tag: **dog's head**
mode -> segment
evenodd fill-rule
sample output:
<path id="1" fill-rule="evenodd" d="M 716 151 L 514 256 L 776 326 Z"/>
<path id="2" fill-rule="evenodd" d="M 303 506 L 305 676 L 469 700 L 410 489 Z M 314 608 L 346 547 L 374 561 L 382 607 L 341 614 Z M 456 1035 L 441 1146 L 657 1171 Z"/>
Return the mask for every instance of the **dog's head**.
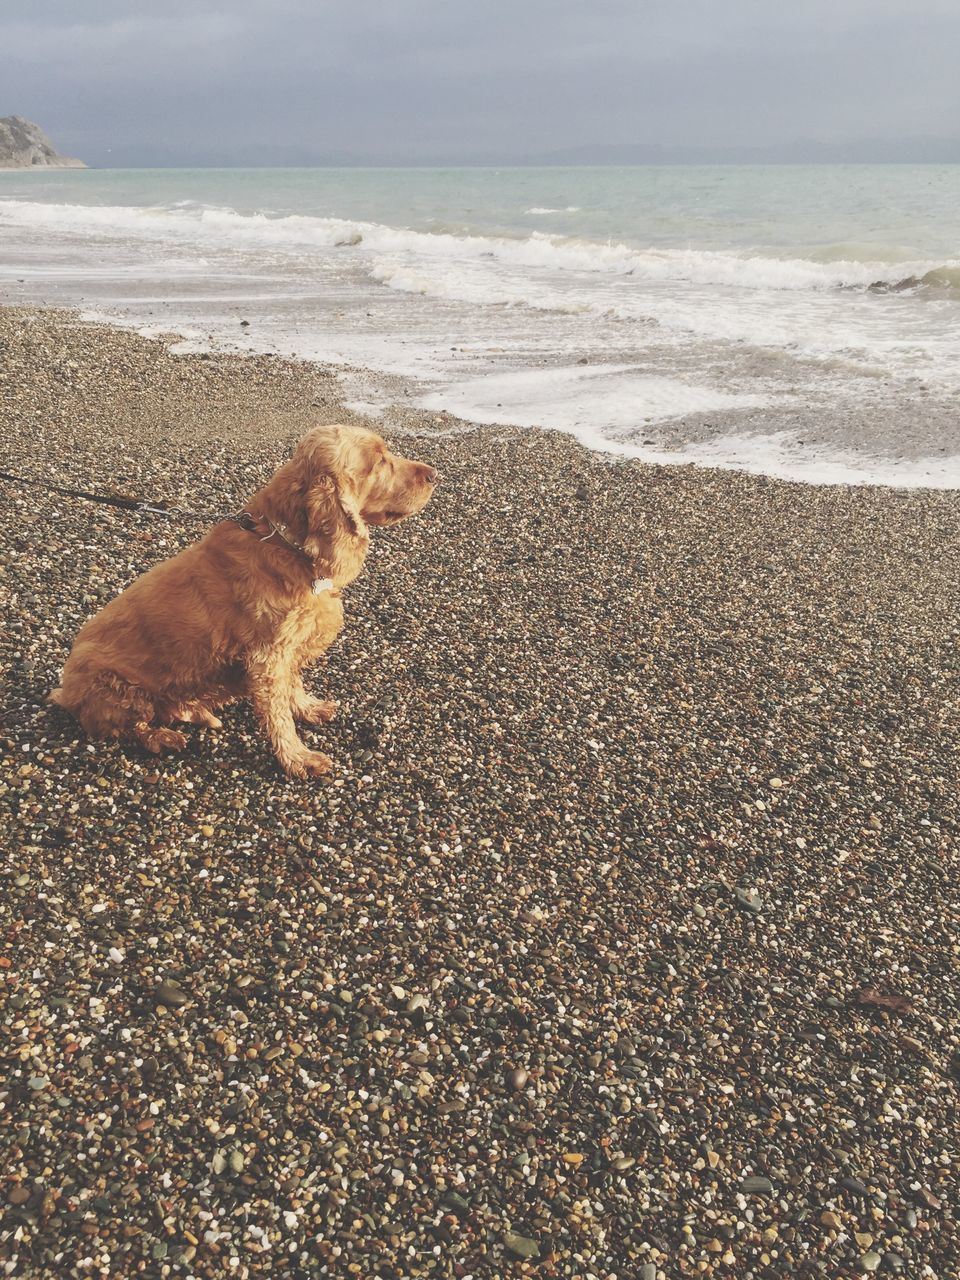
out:
<path id="1" fill-rule="evenodd" d="M 438 478 L 435 470 L 426 464 L 403 458 L 393 453 L 380 436 L 364 428 L 341 426 L 324 426 L 312 429 L 301 439 L 293 458 L 293 464 L 301 469 L 306 485 L 308 537 L 315 532 L 321 536 L 328 531 L 330 518 L 341 514 L 357 533 L 362 533 L 364 525 L 384 525 L 396 523 L 419 512 L 431 497 Z"/>
<path id="2" fill-rule="evenodd" d="M 332 561 L 344 557 L 349 546 L 366 548 L 369 526 L 391 525 L 419 512 L 429 500 L 439 477 L 431 466 L 395 455 L 378 434 L 364 428 L 335 425 L 312 428 L 300 441 L 290 462 L 281 469 L 267 488 L 275 515 L 294 530 L 311 556 Z"/>

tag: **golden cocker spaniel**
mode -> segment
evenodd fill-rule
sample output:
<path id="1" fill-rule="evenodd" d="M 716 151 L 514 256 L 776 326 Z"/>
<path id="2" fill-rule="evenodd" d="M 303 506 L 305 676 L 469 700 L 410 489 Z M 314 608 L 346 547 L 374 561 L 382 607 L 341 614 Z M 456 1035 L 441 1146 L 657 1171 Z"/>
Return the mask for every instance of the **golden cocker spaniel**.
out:
<path id="1" fill-rule="evenodd" d="M 297 733 L 295 720 L 317 725 L 334 717 L 335 705 L 307 695 L 299 672 L 328 648 L 345 623 L 340 590 L 359 575 L 369 547 L 369 526 L 392 524 L 419 512 L 431 497 L 438 477 L 432 466 L 398 457 L 371 430 L 327 425 L 306 433 L 291 458 L 247 504 L 244 523 L 221 521 L 198 543 L 148 571 L 81 628 L 64 668 L 62 682 L 49 699 L 72 713 L 92 739 L 134 739 L 153 752 L 183 749 L 186 735 L 168 726 L 177 722 L 221 727 L 214 708 L 248 696 L 284 770 L 297 777 L 322 775 L 332 767 L 326 754 L 308 749 Z"/>

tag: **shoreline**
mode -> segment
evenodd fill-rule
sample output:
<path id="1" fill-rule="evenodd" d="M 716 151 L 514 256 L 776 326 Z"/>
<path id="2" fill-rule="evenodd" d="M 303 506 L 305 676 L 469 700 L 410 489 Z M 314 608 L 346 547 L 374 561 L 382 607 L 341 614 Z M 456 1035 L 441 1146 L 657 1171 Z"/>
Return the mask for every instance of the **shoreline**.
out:
<path id="1" fill-rule="evenodd" d="M 851 419 L 878 416 L 877 406 L 864 406 L 858 414 L 836 407 L 835 417 L 848 420 L 845 428 L 834 428 L 824 456 L 802 457 L 797 448 L 797 431 L 784 421 L 779 431 L 762 433 L 731 415 L 729 430 L 717 425 L 725 413 L 681 413 L 659 420 L 650 432 L 659 438 L 639 444 L 623 442 L 572 426 L 545 425 L 538 414 L 525 423 L 522 412 L 493 413 L 489 389 L 477 417 L 461 416 L 450 407 L 460 399 L 469 407 L 469 383 L 419 395 L 418 405 L 403 404 L 417 385 L 414 377 L 332 358 L 285 353 L 274 347 L 244 346 L 222 335 L 204 338 L 187 324 L 142 323 L 144 318 L 72 306 L 83 322 L 128 331 L 140 337 L 165 340 L 172 354 L 246 358 L 268 356 L 331 373 L 341 386 L 340 398 L 344 411 L 381 429 L 414 430 L 428 420 L 444 421 L 465 430 L 557 431 L 596 457 L 654 467 L 693 467 L 705 471 L 734 472 L 812 487 L 877 487 L 898 490 L 929 489 L 960 493 L 960 453 L 943 456 L 922 453 L 916 423 L 904 425 L 911 416 L 901 404 L 898 428 L 888 422 L 880 451 L 868 459 L 858 455 L 864 444 L 843 443 Z M 583 359 L 575 365 L 562 364 L 543 370 L 521 370 L 476 380 L 506 397 L 522 393 L 525 384 L 545 373 L 554 378 L 584 379 L 583 396 L 590 401 L 590 378 L 607 370 Z M 757 403 L 757 413 L 783 419 L 783 407 Z M 882 445 L 905 444 L 906 449 L 895 456 L 882 453 Z M 948 418 L 939 404 L 930 417 L 944 428 Z M 345 389 L 351 383 L 364 390 L 359 397 Z M 860 421 L 854 433 L 862 439 L 868 434 Z M 921 401 L 924 412 L 933 407 Z M 924 432 L 933 434 L 929 422 Z"/>
<path id="2" fill-rule="evenodd" d="M 344 370 L 376 369 L 375 381 L 398 388 L 376 400 L 386 414 L 410 402 L 477 422 L 563 428 L 584 444 L 658 465 L 705 465 L 813 483 L 861 483 L 960 489 L 960 433 L 957 426 L 956 343 L 947 302 L 909 293 L 871 294 L 868 280 L 887 278 L 883 261 L 797 258 L 741 255 L 739 249 L 636 248 L 631 237 L 610 246 L 594 220 L 578 231 L 558 216 L 542 231 L 517 201 L 506 238 L 492 225 L 454 222 L 440 238 L 384 205 L 381 190 L 362 218 L 349 189 L 340 192 L 340 217 L 320 216 L 295 183 L 285 194 L 262 191 L 263 212 L 236 184 L 143 183 L 129 178 L 100 185 L 78 204 L 45 202 L 3 202 L 4 247 L 0 254 L 0 298 L 23 305 L 74 306 L 137 330 L 181 330 L 196 345 L 336 363 Z M 931 256 L 914 262 L 918 280 L 945 257 L 928 245 Z"/>
<path id="3" fill-rule="evenodd" d="M 304 784 L 281 776 L 246 707 L 227 708 L 221 732 L 192 731 L 185 753 L 161 757 L 85 741 L 45 700 L 80 622 L 138 574 L 204 530 L 0 484 L 0 659 L 7 694 L 0 732 L 0 833 L 11 867 L 3 903 L 10 1062 L 0 1260 L 38 1277 L 90 1274 L 80 1260 L 110 1256 L 102 1273 L 218 1277 L 234 1255 L 238 1274 L 521 1277 L 542 1274 L 671 1280 L 682 1275 L 856 1273 L 872 1251 L 886 1270 L 946 1279 L 960 1262 L 955 1134 L 960 997 L 956 976 L 958 793 L 957 623 L 960 493 L 946 490 L 824 487 L 696 467 L 659 467 L 594 455 L 557 431 L 464 425 L 449 416 L 415 411 L 387 430 L 400 450 L 439 467 L 445 480 L 421 517 L 376 535 L 366 570 L 346 595 L 347 629 L 306 683 L 342 705 L 337 721 L 305 736 L 335 759 L 331 780 Z M 170 355 L 164 343 L 59 312 L 0 308 L 0 441 L 9 471 L 141 494 L 198 511 L 232 510 L 314 421 L 352 420 L 330 370 L 272 356 Z"/>

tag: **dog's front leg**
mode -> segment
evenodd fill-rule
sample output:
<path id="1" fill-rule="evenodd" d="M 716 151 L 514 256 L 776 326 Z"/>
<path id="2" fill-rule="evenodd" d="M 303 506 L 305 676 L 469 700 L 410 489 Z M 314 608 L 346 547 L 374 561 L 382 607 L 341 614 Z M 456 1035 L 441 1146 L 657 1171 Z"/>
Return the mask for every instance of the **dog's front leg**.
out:
<path id="1" fill-rule="evenodd" d="M 299 675 L 297 675 L 293 682 L 292 712 L 295 719 L 312 725 L 317 725 L 330 721 L 336 716 L 337 706 L 334 702 L 319 699 L 312 696 L 307 692 Z"/>
<path id="2" fill-rule="evenodd" d="M 298 736 L 292 709 L 297 678 L 273 653 L 268 658 L 252 659 L 247 663 L 248 687 L 254 709 L 284 770 L 290 775 L 298 777 L 317 776 L 327 773 L 332 768 L 332 761 L 323 753 L 310 750 Z"/>

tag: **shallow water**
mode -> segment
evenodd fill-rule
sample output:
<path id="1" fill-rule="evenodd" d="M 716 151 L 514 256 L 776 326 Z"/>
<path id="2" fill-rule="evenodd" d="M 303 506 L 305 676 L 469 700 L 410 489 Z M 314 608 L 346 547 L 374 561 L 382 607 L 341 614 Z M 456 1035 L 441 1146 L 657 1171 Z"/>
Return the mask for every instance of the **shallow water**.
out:
<path id="1" fill-rule="evenodd" d="M 0 174 L 0 288 L 4 299 L 80 304 L 89 311 L 244 349 L 270 350 L 383 371 L 404 379 L 402 400 L 481 421 L 521 422 L 571 431 L 592 447 L 671 460 L 740 466 L 810 479 L 960 485 L 960 254 L 955 213 L 960 204 L 959 166 L 710 166 L 572 169 L 68 171 Z M 364 406 L 388 414 L 397 396 L 393 385 Z"/>

